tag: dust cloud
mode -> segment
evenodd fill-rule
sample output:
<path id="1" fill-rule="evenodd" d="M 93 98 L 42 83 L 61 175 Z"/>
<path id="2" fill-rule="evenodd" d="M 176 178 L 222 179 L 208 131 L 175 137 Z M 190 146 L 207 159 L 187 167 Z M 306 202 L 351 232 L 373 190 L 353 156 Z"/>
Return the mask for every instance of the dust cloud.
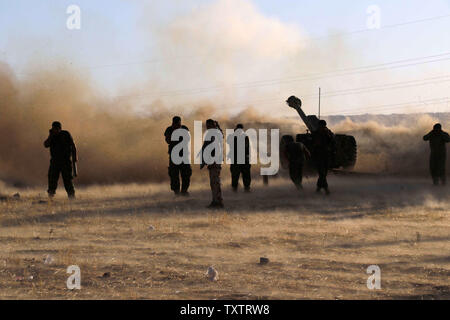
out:
<path id="1" fill-rule="evenodd" d="M 203 121 L 212 117 L 220 122 L 222 128 L 234 128 L 239 121 L 249 128 L 280 128 L 280 134 L 305 132 L 306 128 L 299 120 L 285 118 L 290 110 L 283 101 L 290 95 L 297 94 L 308 99 L 307 94 L 316 91 L 319 83 L 290 81 L 300 74 L 318 73 L 364 62 L 362 56 L 343 40 L 335 37 L 325 40 L 311 41 L 298 25 L 285 23 L 260 11 L 250 0 L 218 0 L 184 13 L 172 20 L 158 23 L 144 15 L 146 32 L 155 44 L 155 49 L 164 59 L 145 70 L 149 79 L 135 79 L 131 76 L 120 82 L 114 96 L 106 94 L 94 71 L 76 67 L 77 63 L 59 63 L 57 59 L 42 52 L 38 64 L 31 56 L 28 61 L 27 77 L 21 77 L 6 64 L 0 63 L 0 179 L 9 185 L 24 186 L 45 185 L 49 156 L 43 145 L 52 121 L 62 121 L 63 128 L 71 132 L 78 147 L 79 156 L 77 184 L 103 184 L 137 182 L 160 182 L 168 179 L 167 167 L 168 155 L 163 133 L 174 115 L 181 115 L 185 124 L 192 130 L 194 119 Z M 427 174 L 427 145 L 421 139 L 437 119 L 423 117 L 416 123 L 388 127 L 376 122 L 353 122 L 348 119 L 331 127 L 335 132 L 355 135 L 358 143 L 358 159 L 355 171 L 422 176 Z M 354 76 L 349 83 L 360 83 L 375 80 L 371 75 Z M 320 83 L 331 89 L 339 82 L 331 78 Z M 313 96 L 305 106 L 305 113 L 316 102 Z M 356 101 L 362 106 L 373 103 L 369 99 Z M 147 14 L 159 10 L 142 10 Z M 33 48 L 33 40 L 26 45 Z M 445 129 L 450 124 L 443 123 Z"/>
<path id="2" fill-rule="evenodd" d="M 1 116 L 0 171 L 1 179 L 7 183 L 22 186 L 42 185 L 46 183 L 46 174 L 50 152 L 43 147 L 51 122 L 55 120 L 61 121 L 64 128 L 72 133 L 79 151 L 79 184 L 102 184 L 132 182 L 159 182 L 167 179 L 167 147 L 163 138 L 164 129 L 171 123 L 172 116 L 180 113 L 185 124 L 192 130 L 194 120 L 204 120 L 213 117 L 221 123 L 222 128 L 233 128 L 240 121 L 248 128 L 279 128 L 281 134 L 305 132 L 304 126 L 295 119 L 280 119 L 260 112 L 254 108 L 249 108 L 232 117 L 212 104 L 191 104 L 183 110 L 169 110 L 163 105 L 156 103 L 151 106 L 147 116 L 138 116 L 126 102 L 102 98 L 91 85 L 90 81 L 66 70 L 42 71 L 24 81 L 19 81 L 5 64 L 0 67 L 0 112 Z M 356 123 L 348 119 L 332 127 L 335 132 L 355 135 L 358 143 L 358 161 L 355 171 L 422 176 L 427 174 L 428 145 L 421 139 L 437 120 L 424 115 L 413 125 L 384 126 L 376 122 Z M 445 129 L 450 124 L 443 123 Z"/>
<path id="3" fill-rule="evenodd" d="M 348 119 L 336 125 L 334 131 L 354 135 L 357 140 L 358 146 L 358 158 L 355 170 L 364 172 L 383 173 L 392 175 L 415 176 L 424 176 L 428 174 L 428 164 L 429 144 L 423 141 L 423 136 L 431 130 L 433 126 L 440 119 L 435 119 L 428 115 L 418 115 L 416 123 L 400 123 L 395 126 L 388 126 L 372 121 L 361 123 L 355 123 Z M 449 127 L 450 123 L 442 123 L 445 129 Z"/>

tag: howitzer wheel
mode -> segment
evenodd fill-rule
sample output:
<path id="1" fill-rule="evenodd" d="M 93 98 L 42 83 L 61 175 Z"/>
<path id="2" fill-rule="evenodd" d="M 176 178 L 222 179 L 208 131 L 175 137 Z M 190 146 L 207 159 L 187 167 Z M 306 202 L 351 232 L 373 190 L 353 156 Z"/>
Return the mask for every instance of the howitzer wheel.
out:
<path id="1" fill-rule="evenodd" d="M 339 133 L 336 137 L 337 150 L 338 150 L 336 157 L 336 167 L 341 167 L 347 170 L 352 170 L 356 163 L 357 155 L 358 154 L 356 142 L 355 137 L 346 135 L 340 135 Z"/>

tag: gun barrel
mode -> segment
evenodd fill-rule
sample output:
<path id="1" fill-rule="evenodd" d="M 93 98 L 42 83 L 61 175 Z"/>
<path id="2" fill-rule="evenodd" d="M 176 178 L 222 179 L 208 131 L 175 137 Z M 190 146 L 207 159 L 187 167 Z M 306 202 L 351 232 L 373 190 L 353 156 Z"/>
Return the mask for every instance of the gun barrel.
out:
<path id="1" fill-rule="evenodd" d="M 301 108 L 302 107 L 297 107 L 296 109 L 301 118 L 307 127 L 310 132 L 312 132 L 316 131 L 317 128 L 315 126 L 308 118 Z"/>

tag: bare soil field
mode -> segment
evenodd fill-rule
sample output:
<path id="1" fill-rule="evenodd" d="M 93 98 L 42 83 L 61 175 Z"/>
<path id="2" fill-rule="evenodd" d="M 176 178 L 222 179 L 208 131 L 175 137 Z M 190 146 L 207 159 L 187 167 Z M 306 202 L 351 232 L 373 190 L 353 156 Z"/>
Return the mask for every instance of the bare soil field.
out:
<path id="1" fill-rule="evenodd" d="M 282 179 L 271 180 L 268 187 L 256 182 L 252 193 L 231 193 L 228 180 L 223 183 L 225 209 L 212 211 L 205 208 L 211 199 L 205 172 L 204 183 L 193 182 L 190 198 L 174 197 L 167 184 L 95 186 L 77 189 L 78 200 L 69 202 L 60 186 L 56 199 L 48 203 L 44 190 L 19 190 L 21 197 L 0 202 L 0 299 L 450 299 L 450 209 L 449 188 L 434 188 L 428 179 L 341 177 L 330 176 L 332 196 L 314 193 L 315 179 L 306 179 L 303 193 L 298 193 L 289 181 Z M 369 275 L 365 271 L 369 265 L 378 265 L 381 270 L 381 290 L 368 290 L 366 283 Z M 81 290 L 68 290 L 66 268 L 75 264 L 81 269 Z M 219 271 L 219 281 L 211 282 L 205 276 L 206 269 L 212 265 Z M 269 258 L 269 264 L 259 265 L 260 256 Z M 18 190 L 4 189 L 10 196 Z"/>

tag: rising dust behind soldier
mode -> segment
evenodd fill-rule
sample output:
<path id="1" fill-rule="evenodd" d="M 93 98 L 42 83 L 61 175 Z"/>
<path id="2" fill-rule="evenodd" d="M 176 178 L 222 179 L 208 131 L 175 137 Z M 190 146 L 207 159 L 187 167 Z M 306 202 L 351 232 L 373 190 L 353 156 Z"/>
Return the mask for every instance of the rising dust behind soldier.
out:
<path id="1" fill-rule="evenodd" d="M 327 128 L 327 124 L 325 120 L 320 120 L 318 124 L 318 130 L 312 133 L 312 157 L 318 172 L 319 177 L 317 183 L 317 187 L 316 192 L 320 192 L 323 188 L 328 196 L 330 193 L 327 180 L 327 176 L 329 165 L 330 159 L 333 155 L 335 151 L 335 143 L 334 134 Z"/>
<path id="2" fill-rule="evenodd" d="M 176 195 L 180 194 L 184 196 L 189 196 L 188 190 L 190 183 L 190 179 L 192 174 L 192 170 L 190 164 L 178 164 L 173 163 L 171 156 L 172 149 L 181 141 L 172 141 L 171 137 L 173 132 L 178 129 L 183 129 L 189 131 L 189 129 L 181 123 L 181 119 L 178 115 L 172 118 L 172 125 L 167 128 L 164 133 L 166 143 L 168 144 L 169 162 L 169 166 L 168 171 L 171 182 L 171 189 Z M 180 191 L 180 174 L 182 182 L 181 186 L 181 194 Z M 180 157 L 184 156 L 183 155 L 181 150 Z"/>
<path id="3" fill-rule="evenodd" d="M 212 135 L 211 140 L 205 140 L 202 147 L 202 151 L 201 151 L 203 155 L 202 159 L 202 163 L 200 169 L 207 165 L 209 173 L 210 180 L 210 184 L 212 196 L 212 201 L 208 207 L 209 208 L 224 208 L 221 187 L 221 182 L 220 178 L 221 168 L 221 164 L 215 162 L 208 165 L 205 161 L 204 151 L 207 146 L 215 141 L 215 137 Z M 217 129 L 223 133 L 218 123 L 211 119 L 206 120 L 206 129 Z M 215 155 L 215 150 L 210 154 L 214 159 Z"/>
<path id="4" fill-rule="evenodd" d="M 69 198 L 71 199 L 75 198 L 75 192 L 73 184 L 73 177 L 72 172 L 73 166 L 77 161 L 77 153 L 75 145 L 71 135 L 68 131 L 63 130 L 60 122 L 56 121 L 52 123 L 52 127 L 49 131 L 49 137 L 45 140 L 44 145 L 45 148 L 50 148 L 51 159 L 48 174 L 48 193 L 49 197 L 53 197 L 55 195 L 60 173 L 62 176 L 65 188 Z"/>
<path id="5" fill-rule="evenodd" d="M 429 141 L 431 151 L 430 156 L 430 171 L 433 181 L 433 185 L 438 185 L 440 179 L 443 185 L 447 184 L 446 183 L 446 143 L 450 143 L 450 138 L 449 134 L 443 131 L 441 124 L 435 124 L 433 130 L 423 137 L 424 141 Z"/>

